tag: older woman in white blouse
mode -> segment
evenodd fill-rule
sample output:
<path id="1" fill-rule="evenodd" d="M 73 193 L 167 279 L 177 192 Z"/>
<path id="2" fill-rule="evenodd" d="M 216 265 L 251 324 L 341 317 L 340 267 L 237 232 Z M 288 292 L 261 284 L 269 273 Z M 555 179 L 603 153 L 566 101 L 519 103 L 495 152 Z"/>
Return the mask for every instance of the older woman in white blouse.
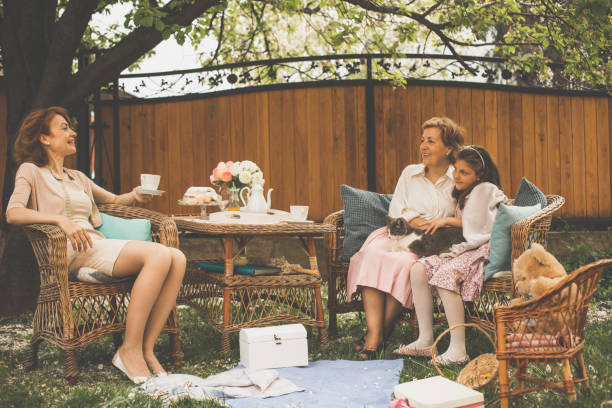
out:
<path id="1" fill-rule="evenodd" d="M 412 308 L 413 304 L 410 283 L 410 269 L 418 257 L 407 251 L 394 251 L 394 241 L 389 238 L 385 227 L 372 232 L 359 251 L 351 258 L 347 281 L 347 288 L 349 300 L 360 291 L 362 295 L 368 333 L 362 337 L 358 345 L 361 359 L 375 359 L 377 349 L 385 337 L 389 336 L 394 322 L 404 307 Z M 410 165 L 404 169 L 397 184 L 388 214 L 393 218 L 404 217 L 414 228 L 427 229 L 431 220 L 451 216 L 454 212 L 455 200 L 451 195 L 454 185 L 452 174 L 455 155 L 464 142 L 463 129 L 449 119 L 434 117 L 423 123 L 420 149 L 422 157 L 422 164 Z"/>

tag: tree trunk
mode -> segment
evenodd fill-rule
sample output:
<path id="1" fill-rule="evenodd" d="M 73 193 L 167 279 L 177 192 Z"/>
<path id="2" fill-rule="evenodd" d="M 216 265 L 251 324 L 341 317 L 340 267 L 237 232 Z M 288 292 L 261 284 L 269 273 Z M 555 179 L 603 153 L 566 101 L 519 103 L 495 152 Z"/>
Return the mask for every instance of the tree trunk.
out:
<path id="1" fill-rule="evenodd" d="M 21 228 L 8 226 L 4 216 L 5 209 L 14 187 L 16 164 L 13 158 L 13 146 L 21 120 L 30 111 L 42 78 L 48 43 L 48 35 L 54 23 L 56 5 L 54 1 L 39 2 L 34 0 L 4 2 L 4 19 L 1 36 L 2 40 L 3 66 L 5 77 L 11 79 L 5 81 L 7 109 L 7 152 L 4 185 L 2 196 L 2 216 L 0 220 L 0 300 L 0 315 L 19 313 L 32 309 L 35 305 L 39 289 L 39 281 L 38 272 L 31 247 Z"/>

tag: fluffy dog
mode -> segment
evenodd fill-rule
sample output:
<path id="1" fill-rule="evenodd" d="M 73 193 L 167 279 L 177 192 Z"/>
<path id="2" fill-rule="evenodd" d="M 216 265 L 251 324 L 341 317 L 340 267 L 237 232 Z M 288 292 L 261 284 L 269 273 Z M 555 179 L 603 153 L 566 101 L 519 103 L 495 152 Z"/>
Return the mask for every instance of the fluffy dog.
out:
<path id="1" fill-rule="evenodd" d="M 567 274 L 564 268 L 553 255 L 546 251 L 540 244 L 534 243 L 529 250 L 525 251 L 520 257 L 515 260 L 513 267 L 513 273 L 516 291 L 524 298 L 533 298 L 538 297 L 565 278 Z M 559 313 L 551 313 L 546 316 L 542 315 L 531 321 L 530 325 L 535 326 L 536 332 L 555 334 L 564 328 L 568 323 L 569 316 L 563 316 Z M 549 308 L 560 305 L 569 299 L 577 301 L 577 289 L 574 284 L 573 287 L 564 289 L 559 295 L 548 299 L 545 304 L 541 304 L 540 308 Z M 512 300 L 511 304 L 521 303 L 523 299 L 518 298 Z"/>
<path id="2" fill-rule="evenodd" d="M 564 268 L 553 255 L 546 251 L 542 245 L 535 243 L 531 245 L 531 247 L 515 260 L 513 267 L 513 273 L 516 290 L 523 298 L 539 296 L 551 287 L 568 275 Z"/>

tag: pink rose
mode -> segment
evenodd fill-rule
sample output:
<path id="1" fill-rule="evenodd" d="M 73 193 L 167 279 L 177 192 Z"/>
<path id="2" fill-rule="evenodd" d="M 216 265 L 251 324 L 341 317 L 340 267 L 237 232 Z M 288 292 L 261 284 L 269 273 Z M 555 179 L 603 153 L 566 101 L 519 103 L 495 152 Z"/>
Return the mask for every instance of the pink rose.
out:
<path id="1" fill-rule="evenodd" d="M 225 173 L 224 171 L 221 177 L 221 180 L 225 182 L 228 182 L 232 180 L 232 176 L 231 172 L 226 170 Z"/>
<path id="2" fill-rule="evenodd" d="M 219 162 L 216 168 L 217 172 L 220 174 L 221 174 L 226 171 L 226 167 L 225 163 L 221 162 Z"/>
<path id="3" fill-rule="evenodd" d="M 210 175 L 210 182 L 214 184 L 216 180 L 215 176 L 214 175 Z"/>

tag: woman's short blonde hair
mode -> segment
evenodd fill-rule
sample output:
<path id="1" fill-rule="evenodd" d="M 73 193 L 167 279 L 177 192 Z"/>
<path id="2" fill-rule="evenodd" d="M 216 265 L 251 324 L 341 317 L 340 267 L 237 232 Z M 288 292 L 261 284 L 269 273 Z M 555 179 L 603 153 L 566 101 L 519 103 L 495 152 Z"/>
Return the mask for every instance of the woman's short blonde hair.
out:
<path id="1" fill-rule="evenodd" d="M 428 128 L 435 127 L 441 129 L 441 138 L 444 145 L 453 149 L 449 156 L 449 160 L 453 165 L 457 159 L 457 155 L 464 143 L 465 135 L 465 129 L 457 124 L 451 119 L 447 117 L 432 117 L 423 123 L 422 127 L 422 131 Z"/>

